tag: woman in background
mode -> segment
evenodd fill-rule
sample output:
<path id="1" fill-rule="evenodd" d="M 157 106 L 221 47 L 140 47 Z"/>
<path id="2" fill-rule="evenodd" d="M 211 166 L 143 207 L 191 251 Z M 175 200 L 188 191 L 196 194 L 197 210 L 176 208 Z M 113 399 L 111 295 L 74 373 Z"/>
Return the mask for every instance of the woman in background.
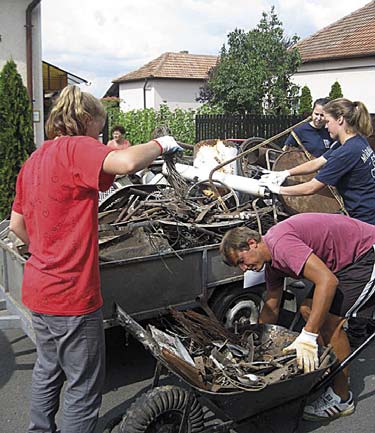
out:
<path id="1" fill-rule="evenodd" d="M 116 150 L 120 150 L 125 149 L 131 146 L 131 143 L 127 140 L 125 138 L 125 128 L 120 125 L 118 125 L 112 128 L 112 135 L 113 139 L 108 142 L 107 145 L 111 148 Z"/>

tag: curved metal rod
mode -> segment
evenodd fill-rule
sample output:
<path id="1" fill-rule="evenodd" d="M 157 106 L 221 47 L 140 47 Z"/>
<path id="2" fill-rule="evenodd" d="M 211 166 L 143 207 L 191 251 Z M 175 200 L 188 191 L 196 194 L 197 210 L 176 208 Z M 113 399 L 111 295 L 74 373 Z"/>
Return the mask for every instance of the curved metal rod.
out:
<path id="1" fill-rule="evenodd" d="M 188 150 L 192 150 L 194 149 L 194 145 L 193 145 L 186 143 L 181 142 L 176 140 L 177 144 L 179 145 L 184 149 Z"/>
<path id="2" fill-rule="evenodd" d="M 239 200 L 235 191 L 235 190 L 223 182 L 218 180 L 215 180 L 215 182 L 221 184 L 223 187 L 228 189 L 232 195 L 235 202 L 236 207 L 236 211 L 240 206 Z M 189 197 L 190 194 L 193 189 L 201 184 L 209 183 L 209 182 L 208 178 L 207 180 L 203 180 L 195 183 L 190 187 L 186 194 L 186 198 L 190 198 Z M 215 202 L 219 202 L 224 208 L 224 212 L 229 210 L 224 201 L 222 196 L 219 194 L 215 200 L 215 201 L 210 204 L 214 204 Z"/>
<path id="3" fill-rule="evenodd" d="M 243 157 L 248 154 L 273 141 L 291 132 L 295 128 L 302 124 L 306 123 L 311 120 L 311 116 L 308 116 L 307 118 L 300 122 L 275 135 L 272 137 L 263 141 L 257 145 L 241 153 L 230 159 L 223 162 L 212 169 L 209 175 L 209 179 L 208 180 L 212 188 L 219 198 L 221 196 L 213 182 L 212 177 L 215 172 L 226 165 L 238 159 Z"/>

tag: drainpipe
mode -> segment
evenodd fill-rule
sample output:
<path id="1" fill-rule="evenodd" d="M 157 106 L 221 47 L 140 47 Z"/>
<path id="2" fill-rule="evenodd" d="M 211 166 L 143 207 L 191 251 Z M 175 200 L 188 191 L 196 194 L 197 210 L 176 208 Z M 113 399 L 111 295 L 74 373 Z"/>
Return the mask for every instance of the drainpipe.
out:
<path id="1" fill-rule="evenodd" d="M 146 109 L 146 88 L 148 81 L 149 77 L 145 78 L 145 81 L 143 87 L 143 95 L 144 109 Z"/>
<path id="2" fill-rule="evenodd" d="M 33 77 L 32 54 L 32 14 L 33 10 L 42 0 L 33 0 L 28 6 L 26 10 L 26 56 L 27 78 L 27 87 L 31 103 L 33 101 Z"/>

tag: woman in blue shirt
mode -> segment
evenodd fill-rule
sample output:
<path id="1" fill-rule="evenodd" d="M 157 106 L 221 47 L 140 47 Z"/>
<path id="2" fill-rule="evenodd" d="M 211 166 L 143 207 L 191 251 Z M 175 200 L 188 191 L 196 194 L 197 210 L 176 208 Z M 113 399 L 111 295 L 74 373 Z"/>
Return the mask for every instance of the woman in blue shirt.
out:
<path id="1" fill-rule="evenodd" d="M 324 111 L 327 129 L 332 139 L 337 140 L 341 145 L 332 147 L 320 157 L 288 170 L 280 172 L 273 172 L 262 177 L 263 184 L 273 192 L 279 194 L 293 196 L 310 195 L 316 193 L 328 185 L 335 186 L 343 199 L 346 210 L 350 216 L 371 224 L 375 224 L 375 155 L 366 138 L 372 133 L 371 119 L 367 109 L 363 103 L 358 101 L 352 102 L 342 97 L 329 102 L 324 107 Z M 280 186 L 288 176 L 310 174 L 319 170 L 318 174 L 310 181 L 292 186 Z"/>
<path id="2" fill-rule="evenodd" d="M 314 101 L 313 110 L 311 116 L 311 121 L 308 123 L 304 123 L 296 127 L 293 131 L 308 152 L 312 155 L 317 158 L 326 152 L 330 147 L 334 140 L 330 136 L 325 126 L 324 105 L 330 100 L 327 98 L 321 98 Z M 292 147 L 300 147 L 292 133 L 290 134 L 285 143 L 285 149 Z"/>

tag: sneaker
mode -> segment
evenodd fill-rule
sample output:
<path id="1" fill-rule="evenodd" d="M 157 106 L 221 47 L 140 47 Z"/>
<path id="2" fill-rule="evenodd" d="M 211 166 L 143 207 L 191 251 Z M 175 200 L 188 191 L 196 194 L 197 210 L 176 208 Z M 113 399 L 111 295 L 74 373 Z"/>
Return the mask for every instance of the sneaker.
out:
<path id="1" fill-rule="evenodd" d="M 327 421 L 343 416 L 349 415 L 353 413 L 355 409 L 352 393 L 349 391 L 349 399 L 345 402 L 341 402 L 341 398 L 335 393 L 331 387 L 328 387 L 326 391 L 316 400 L 310 404 L 305 406 L 303 414 L 303 419 L 311 421 L 327 420 Z"/>

